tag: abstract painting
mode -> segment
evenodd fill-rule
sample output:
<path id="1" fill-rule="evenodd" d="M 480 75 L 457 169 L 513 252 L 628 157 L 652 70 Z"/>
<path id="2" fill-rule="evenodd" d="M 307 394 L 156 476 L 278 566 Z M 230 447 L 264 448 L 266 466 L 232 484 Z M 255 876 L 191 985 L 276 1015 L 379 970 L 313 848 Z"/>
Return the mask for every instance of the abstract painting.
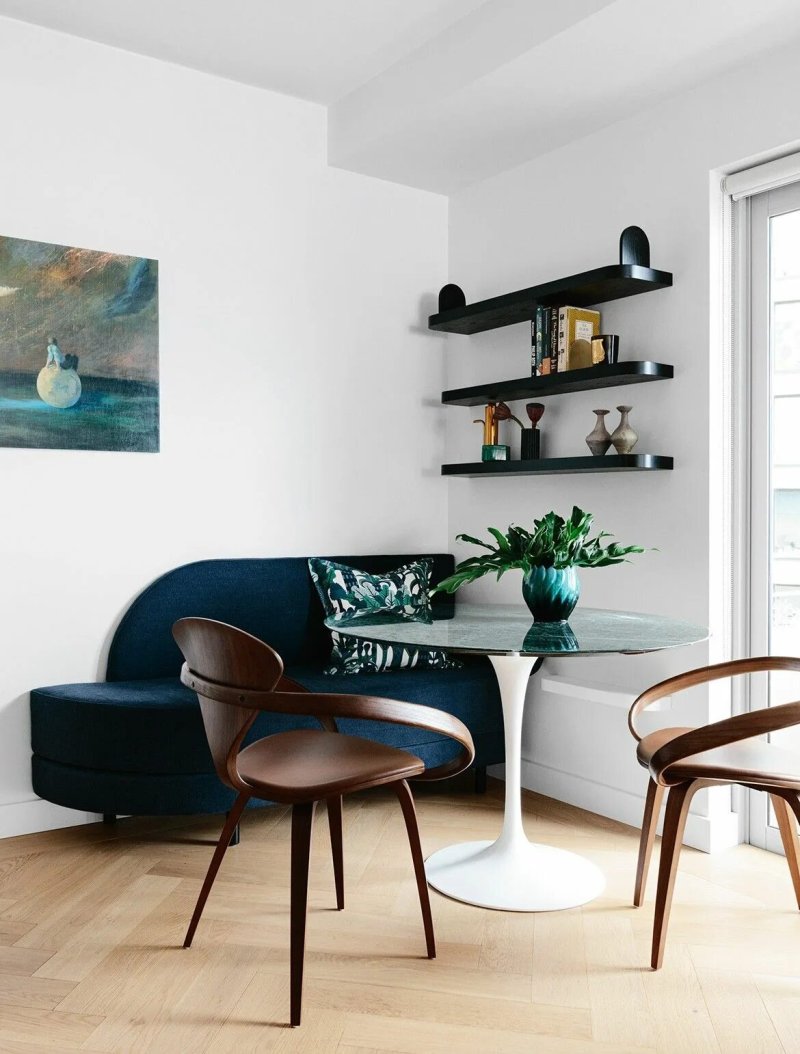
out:
<path id="1" fill-rule="evenodd" d="M 156 260 L 0 236 L 0 447 L 13 447 L 155 452 L 159 449 L 158 320 L 158 265 Z"/>

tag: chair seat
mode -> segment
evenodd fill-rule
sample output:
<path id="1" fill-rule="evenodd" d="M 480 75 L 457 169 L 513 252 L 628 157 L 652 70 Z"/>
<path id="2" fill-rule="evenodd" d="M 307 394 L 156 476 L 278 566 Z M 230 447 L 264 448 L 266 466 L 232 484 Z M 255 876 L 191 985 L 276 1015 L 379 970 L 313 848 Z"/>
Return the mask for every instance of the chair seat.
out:
<path id="1" fill-rule="evenodd" d="M 313 729 L 299 729 L 268 736 L 246 747 L 238 756 L 238 766 L 241 777 L 257 792 L 275 801 L 289 803 L 316 801 L 420 775 L 425 771 L 425 764 L 414 755 L 403 750 L 358 737 Z"/>
<path id="2" fill-rule="evenodd" d="M 670 783 L 707 779 L 766 788 L 775 787 L 789 787 L 800 789 L 800 754 L 785 750 L 760 738 L 753 738 L 702 752 L 670 765 L 668 771 Z M 692 730 L 684 726 L 657 730 L 644 737 L 638 744 L 637 758 L 642 766 L 649 768 L 651 759 L 660 747 L 680 735 Z"/>

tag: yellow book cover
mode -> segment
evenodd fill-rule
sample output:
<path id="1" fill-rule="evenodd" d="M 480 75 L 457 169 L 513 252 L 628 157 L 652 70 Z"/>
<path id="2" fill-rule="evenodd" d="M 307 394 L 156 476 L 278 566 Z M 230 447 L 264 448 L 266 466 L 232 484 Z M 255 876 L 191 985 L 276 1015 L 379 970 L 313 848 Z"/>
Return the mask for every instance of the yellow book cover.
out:
<path id="1" fill-rule="evenodd" d="M 563 315 L 563 336 L 559 343 L 559 351 L 563 353 L 563 365 L 559 361 L 559 370 L 564 369 L 568 370 L 588 367 L 593 365 L 591 340 L 600 330 L 600 312 L 583 308 L 567 307 L 562 309 Z M 560 338 L 562 328 L 560 319 Z"/>

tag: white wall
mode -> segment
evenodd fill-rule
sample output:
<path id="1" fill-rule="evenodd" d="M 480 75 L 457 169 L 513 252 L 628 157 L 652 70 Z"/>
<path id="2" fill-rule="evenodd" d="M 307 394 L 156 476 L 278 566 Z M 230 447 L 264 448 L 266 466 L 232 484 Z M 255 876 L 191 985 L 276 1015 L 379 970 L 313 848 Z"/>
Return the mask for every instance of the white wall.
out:
<path id="1" fill-rule="evenodd" d="M 0 476 L 3 485 L 0 722 L 0 836 L 79 821 L 82 815 L 34 802 L 29 779 L 28 689 L 37 685 L 92 680 L 103 673 L 108 635 L 131 598 L 156 575 L 180 563 L 203 557 L 426 549 L 446 547 L 446 488 L 438 476 L 443 450 L 441 339 L 425 331 L 428 295 L 446 280 L 447 199 L 327 167 L 324 109 L 14 22 L 0 19 L 0 94 L 4 99 L 0 177 L 0 234 L 159 258 L 162 453 L 146 454 L 0 449 Z"/>
<path id="2" fill-rule="evenodd" d="M 619 541 L 659 548 L 626 566 L 582 572 L 583 604 L 662 613 L 706 624 L 716 617 L 711 555 L 718 549 L 717 531 L 709 512 L 710 474 L 716 474 L 716 435 L 709 435 L 709 398 L 720 390 L 712 336 L 714 303 L 709 275 L 717 268 L 716 216 L 709 203 L 712 170 L 793 142 L 800 134 L 796 108 L 800 74 L 794 49 L 776 52 L 642 114 L 473 187 L 451 199 L 449 278 L 464 288 L 468 302 L 616 261 L 618 236 L 628 224 L 640 224 L 650 237 L 653 266 L 674 272 L 674 288 L 603 306 L 602 330 L 621 334 L 621 357 L 652 359 L 675 364 L 675 380 L 549 399 L 542 423 L 546 456 L 589 454 L 583 440 L 594 424 L 593 408 L 632 403 L 631 422 L 639 433 L 638 451 L 674 455 L 676 468 L 672 473 L 454 480 L 449 483 L 450 532 L 480 533 L 488 525 L 527 524 L 551 507 L 568 513 L 573 503 L 594 512 L 599 526 L 617 533 Z M 523 750 L 529 786 L 632 823 L 639 823 L 645 777 L 636 764 L 623 709 L 538 694 L 534 688 L 528 710 Z M 447 386 L 453 387 L 525 375 L 529 368 L 529 327 L 521 325 L 472 337 L 447 338 Z M 706 645 L 644 657 L 563 660 L 545 665 L 560 675 L 615 684 L 634 694 L 662 677 L 706 662 Z M 713 824 L 704 815 L 709 806 L 700 799 L 689 832 L 692 843 L 708 847 L 736 836 L 726 791 L 711 801 Z M 447 461 L 477 460 L 481 441 L 473 409 L 448 408 Z M 499 584 L 487 579 L 472 588 L 471 597 L 517 600 L 519 579 L 511 574 Z M 700 722 L 708 714 L 705 697 L 700 695 L 676 713 L 656 716 L 671 723 L 683 713 Z M 507 432 L 517 444 L 516 426 L 506 425 Z M 620 417 L 614 412 L 608 418 L 611 430 Z"/>

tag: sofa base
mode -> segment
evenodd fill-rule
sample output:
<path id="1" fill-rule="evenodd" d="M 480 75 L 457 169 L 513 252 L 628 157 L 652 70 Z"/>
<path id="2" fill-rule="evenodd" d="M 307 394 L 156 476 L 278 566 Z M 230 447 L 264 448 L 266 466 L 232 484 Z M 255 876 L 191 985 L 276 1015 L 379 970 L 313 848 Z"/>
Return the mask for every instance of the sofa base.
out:
<path id="1" fill-rule="evenodd" d="M 33 755 L 32 760 L 32 780 L 34 792 L 41 798 L 72 809 L 109 815 L 193 815 L 207 813 L 225 813 L 232 807 L 237 795 L 224 786 L 215 773 L 183 774 L 146 774 L 91 770 L 66 765 Z M 251 808 L 267 804 L 254 800 Z"/>

